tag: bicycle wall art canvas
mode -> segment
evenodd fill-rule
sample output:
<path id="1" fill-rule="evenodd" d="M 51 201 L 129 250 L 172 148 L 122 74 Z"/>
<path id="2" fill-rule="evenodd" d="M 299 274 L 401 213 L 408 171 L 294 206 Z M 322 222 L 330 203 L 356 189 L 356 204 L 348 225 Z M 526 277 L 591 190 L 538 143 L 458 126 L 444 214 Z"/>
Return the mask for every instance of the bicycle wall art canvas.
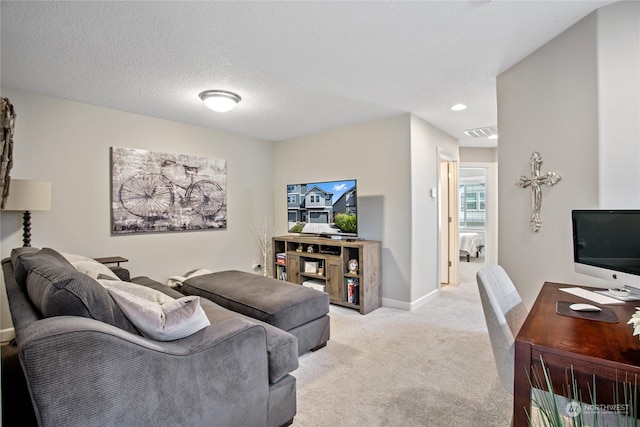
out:
<path id="1" fill-rule="evenodd" d="M 169 231 L 226 229 L 226 161 L 217 159 L 176 154 L 161 153 L 137 149 L 111 147 L 112 189 L 112 234 Z"/>

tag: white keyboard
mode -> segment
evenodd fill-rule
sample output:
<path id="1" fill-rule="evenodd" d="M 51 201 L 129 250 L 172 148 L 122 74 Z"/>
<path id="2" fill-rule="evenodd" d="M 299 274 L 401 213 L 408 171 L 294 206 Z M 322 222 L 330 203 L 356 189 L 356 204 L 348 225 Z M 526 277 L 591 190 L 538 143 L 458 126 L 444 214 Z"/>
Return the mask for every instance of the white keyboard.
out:
<path id="1" fill-rule="evenodd" d="M 614 298 L 603 295 L 581 288 L 573 287 L 575 288 L 560 288 L 560 290 L 569 293 L 589 300 L 601 304 L 624 304 L 624 301 L 621 301 Z"/>

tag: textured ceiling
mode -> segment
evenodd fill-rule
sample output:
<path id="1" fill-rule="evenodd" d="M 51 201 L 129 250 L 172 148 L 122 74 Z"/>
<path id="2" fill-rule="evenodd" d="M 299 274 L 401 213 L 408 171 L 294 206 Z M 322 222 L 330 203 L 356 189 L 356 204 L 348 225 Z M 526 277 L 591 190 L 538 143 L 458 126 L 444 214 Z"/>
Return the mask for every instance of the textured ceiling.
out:
<path id="1" fill-rule="evenodd" d="M 1 1 L 1 85 L 130 112 L 234 132 L 274 142 L 356 122 L 362 122 L 410 112 L 460 140 L 462 146 L 495 146 L 495 141 L 466 137 L 463 130 L 497 125 L 495 77 L 594 10 L 613 1 L 479 1 L 365 2 L 222 2 L 152 1 L 15 2 Z M 198 98 L 198 92 L 209 89 L 231 90 L 244 98 L 235 110 L 224 114 L 209 111 Z M 448 108 L 455 103 L 468 104 L 468 110 L 455 113 Z"/>

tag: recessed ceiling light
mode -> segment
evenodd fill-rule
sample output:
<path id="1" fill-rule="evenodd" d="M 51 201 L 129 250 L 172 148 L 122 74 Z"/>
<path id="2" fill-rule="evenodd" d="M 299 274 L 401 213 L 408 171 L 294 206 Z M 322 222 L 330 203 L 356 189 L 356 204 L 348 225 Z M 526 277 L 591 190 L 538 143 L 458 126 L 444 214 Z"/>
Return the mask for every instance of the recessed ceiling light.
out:
<path id="1" fill-rule="evenodd" d="M 461 111 L 466 109 L 467 107 L 466 105 L 462 104 L 456 104 L 451 107 L 452 112 L 453 111 Z"/>
<path id="2" fill-rule="evenodd" d="M 493 135 L 488 136 L 488 139 L 493 140 L 498 139 L 498 135 L 497 134 L 493 134 Z"/>
<path id="3" fill-rule="evenodd" d="M 241 98 L 240 96 L 232 92 L 220 90 L 208 90 L 200 93 L 199 96 L 207 107 L 216 112 L 226 112 L 231 110 L 240 102 Z"/>

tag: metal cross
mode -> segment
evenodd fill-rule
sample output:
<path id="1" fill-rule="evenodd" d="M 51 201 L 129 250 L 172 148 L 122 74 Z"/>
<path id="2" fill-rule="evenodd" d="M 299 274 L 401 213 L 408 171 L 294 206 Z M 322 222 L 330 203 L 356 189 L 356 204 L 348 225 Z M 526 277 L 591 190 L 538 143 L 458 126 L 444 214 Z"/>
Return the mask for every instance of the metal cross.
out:
<path id="1" fill-rule="evenodd" d="M 540 169 L 542 162 L 541 155 L 537 152 L 532 153 L 530 164 L 532 177 L 520 176 L 515 183 L 522 188 L 531 187 L 531 198 L 532 214 L 529 221 L 531 224 L 533 232 L 537 232 L 540 228 L 542 223 L 540 215 L 542 193 L 541 192 L 541 185 L 546 184 L 551 186 L 556 184 L 561 179 L 560 175 L 554 172 L 549 172 L 544 175 L 540 175 Z"/>

